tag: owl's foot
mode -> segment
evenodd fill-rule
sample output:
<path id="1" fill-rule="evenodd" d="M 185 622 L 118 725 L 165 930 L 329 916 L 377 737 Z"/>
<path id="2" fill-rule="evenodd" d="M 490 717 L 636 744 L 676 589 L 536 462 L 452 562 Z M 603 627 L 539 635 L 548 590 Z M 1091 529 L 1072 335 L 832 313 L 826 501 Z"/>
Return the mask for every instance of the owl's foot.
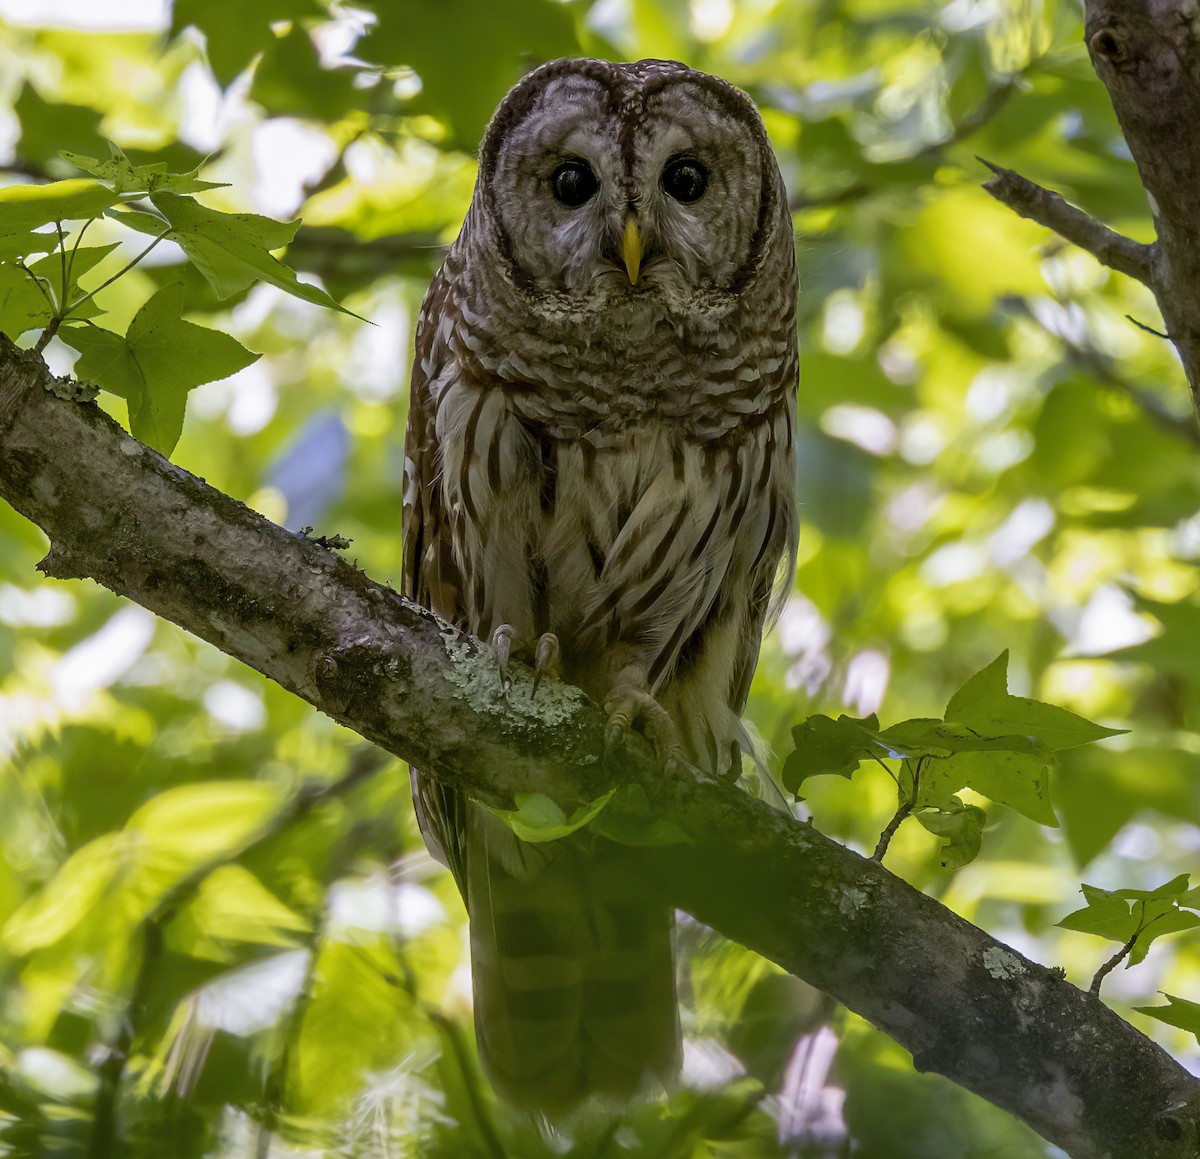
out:
<path id="1" fill-rule="evenodd" d="M 653 744 L 660 765 L 667 769 L 682 759 L 682 747 L 677 727 L 668 713 L 649 691 L 645 675 L 639 668 L 631 666 L 619 673 L 605 701 L 604 708 L 608 718 L 605 740 L 606 750 L 619 745 L 633 724 L 639 723 L 648 740 Z"/>
<path id="2" fill-rule="evenodd" d="M 538 687 L 544 675 L 556 678 L 560 675 L 560 646 L 557 636 L 552 633 L 544 633 L 538 639 L 532 650 L 532 660 L 535 674 L 531 697 L 536 696 Z M 511 681 L 509 666 L 515 647 L 519 659 L 523 653 L 527 657 L 530 653 L 519 646 L 517 629 L 506 623 L 496 627 L 491 634 L 490 643 L 495 652 L 502 686 L 506 687 Z"/>

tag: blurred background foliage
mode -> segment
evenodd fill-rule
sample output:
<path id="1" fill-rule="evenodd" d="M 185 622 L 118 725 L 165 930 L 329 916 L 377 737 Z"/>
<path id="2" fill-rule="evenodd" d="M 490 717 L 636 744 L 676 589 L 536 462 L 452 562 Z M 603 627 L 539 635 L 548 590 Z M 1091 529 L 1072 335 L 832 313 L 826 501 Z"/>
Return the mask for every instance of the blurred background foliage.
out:
<path id="1" fill-rule="evenodd" d="M 183 277 L 190 317 L 228 329 L 264 358 L 231 379 L 195 390 L 175 461 L 288 526 L 352 538 L 348 554 L 380 581 L 399 577 L 402 446 L 412 325 L 426 284 L 470 199 L 475 147 L 490 110 L 525 68 L 560 54 L 676 57 L 744 86 L 760 104 L 792 193 L 801 275 L 801 559 L 792 599 L 763 652 L 748 715 L 783 759 L 791 726 L 814 711 L 936 716 L 959 683 L 1008 647 L 1014 687 L 1130 733 L 1065 755 L 1053 787 L 1058 831 L 991 804 L 981 858 L 955 875 L 940 869 L 933 836 L 906 824 L 891 847 L 890 868 L 991 932 L 1084 985 L 1113 947 L 1053 925 L 1078 903 L 1078 883 L 1145 888 L 1200 866 L 1200 659 L 1200 437 L 1171 346 L 1127 318 L 1162 329 L 1150 294 L 989 200 L 977 154 L 1026 174 L 1143 241 L 1152 235 L 1146 200 L 1082 43 L 1078 0 L 257 0 L 0 0 L 0 176 L 16 182 L 74 175 L 58 149 L 101 155 L 111 138 L 139 163 L 160 160 L 231 184 L 204 201 L 305 220 L 288 258 L 375 325 L 327 312 L 263 286 L 221 303 L 166 244 L 98 299 L 119 328 L 162 283 Z M 402 767 L 363 755 L 352 736 L 208 646 L 91 585 L 41 582 L 42 533 L 0 507 L 0 1152 L 43 1155 L 860 1156 L 876 1159 L 1020 1159 L 1057 1153 L 1007 1116 L 935 1076 L 916 1076 L 907 1053 L 750 953 L 682 921 L 686 1084 L 675 1098 L 555 1135 L 516 1120 L 493 1100 L 474 1062 L 462 908 L 449 879 L 422 849 Z M 1200 935 L 1158 940 L 1144 964 L 1107 980 L 1106 1000 L 1197 1071 L 1196 1040 L 1132 1012 L 1161 990 L 1200 999 Z M 806 783 L 807 805 L 822 831 L 868 852 L 895 807 L 893 783 L 865 767 L 852 782 L 826 776 Z M 63 372 L 74 356 L 56 340 L 46 357 Z M 92 242 L 119 239 L 102 221 Z"/>

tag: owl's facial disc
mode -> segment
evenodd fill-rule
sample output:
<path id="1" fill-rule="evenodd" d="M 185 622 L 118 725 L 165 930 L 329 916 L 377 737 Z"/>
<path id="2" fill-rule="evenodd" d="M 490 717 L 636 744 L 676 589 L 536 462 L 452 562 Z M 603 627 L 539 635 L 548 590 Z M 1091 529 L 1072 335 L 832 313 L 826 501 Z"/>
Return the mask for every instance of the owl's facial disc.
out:
<path id="1" fill-rule="evenodd" d="M 760 206 L 773 174 L 764 172 L 765 137 L 753 106 L 728 86 L 682 68 L 651 82 L 624 66 L 587 62 L 559 62 L 560 72 L 521 103 L 519 86 L 500 108 L 490 134 L 503 134 L 483 151 L 488 194 L 516 283 L 535 305 L 544 300 L 553 310 L 595 315 L 624 306 L 682 315 L 713 310 L 715 301 L 731 295 L 749 260 L 761 225 Z"/>

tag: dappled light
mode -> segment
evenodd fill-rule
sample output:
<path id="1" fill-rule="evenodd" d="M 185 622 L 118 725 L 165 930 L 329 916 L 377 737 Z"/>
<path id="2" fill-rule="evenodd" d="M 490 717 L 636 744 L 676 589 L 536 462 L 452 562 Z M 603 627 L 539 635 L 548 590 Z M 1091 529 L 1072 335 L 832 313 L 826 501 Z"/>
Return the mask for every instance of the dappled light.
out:
<path id="1" fill-rule="evenodd" d="M 244 5 L 187 0 L 0 0 L 0 329 L 172 463 L 399 591 L 410 363 L 421 301 L 472 200 L 478 143 L 492 110 L 527 68 L 561 55 L 677 59 L 733 82 L 758 104 L 786 183 L 798 256 L 800 383 L 795 431 L 799 564 L 759 656 L 744 715 L 762 758 L 744 762 L 747 789 L 886 869 L 1032 961 L 1061 971 L 1200 1077 L 1200 436 L 1184 370 L 1152 289 L 983 190 L 996 176 L 978 158 L 1060 194 L 1133 245 L 1155 238 L 1147 195 L 1085 41 L 1075 0 L 518 0 L 274 0 Z M 1067 1154 L 982 1095 L 952 1083 L 855 1012 L 681 911 L 675 922 L 683 1059 L 677 1087 L 556 1123 L 519 1113 L 491 1091 L 476 1052 L 466 911 L 450 874 L 425 850 L 404 764 L 232 656 L 88 579 L 48 579 L 36 570 L 51 543 L 36 523 L 0 504 L 0 1155 L 638 1157 L 671 1159 L 1036 1159 Z M 492 811 L 523 839 L 546 840 L 586 828 L 648 847 L 684 840 L 642 797 L 627 816 L 606 815 L 607 798 L 564 809 L 543 795 Z M 50 217 L 7 191 L 54 184 Z"/>

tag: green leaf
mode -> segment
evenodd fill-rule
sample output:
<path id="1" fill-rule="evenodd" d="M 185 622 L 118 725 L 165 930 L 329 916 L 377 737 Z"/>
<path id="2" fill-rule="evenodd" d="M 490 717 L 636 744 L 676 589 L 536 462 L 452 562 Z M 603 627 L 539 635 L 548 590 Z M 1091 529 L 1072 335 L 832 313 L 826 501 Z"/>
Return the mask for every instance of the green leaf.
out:
<path id="1" fill-rule="evenodd" d="M 294 23 L 289 32 L 268 44 L 256 66 L 249 96 L 272 114 L 309 118 L 337 122 L 358 105 L 361 95 L 354 85 L 357 70 L 345 67 L 324 68 L 311 37 L 303 26 Z"/>
<path id="2" fill-rule="evenodd" d="M 46 101 L 27 80 L 13 104 L 13 111 L 20 122 L 21 132 L 15 148 L 17 157 L 40 166 L 53 165 L 60 149 L 67 148 L 85 150 L 103 147 L 103 139 L 98 130 L 103 118 L 97 108 L 81 105 Z"/>
<path id="3" fill-rule="evenodd" d="M 805 779 L 811 776 L 828 773 L 850 778 L 862 761 L 874 755 L 881 755 L 877 738 L 878 720 L 874 715 L 861 719 L 842 715 L 836 721 L 828 716 L 817 714 L 791 729 L 795 748 L 785 761 L 782 773 L 783 784 L 790 791 L 797 794 Z"/>
<path id="4" fill-rule="evenodd" d="M 75 375 L 127 400 L 131 434 L 168 456 L 182 432 L 187 392 L 200 384 L 225 378 L 258 359 L 231 336 L 182 320 L 183 290 L 179 283 L 172 283 L 157 293 L 141 308 L 124 336 L 96 327 L 63 326 L 59 336 L 83 355 L 75 369 Z"/>
<path id="5" fill-rule="evenodd" d="M 406 65 L 413 67 L 422 79 L 422 92 L 409 106 L 449 121 L 459 146 L 474 150 L 497 99 L 535 63 L 581 52 L 574 27 L 573 13 L 566 5 L 545 0 L 508 0 L 500 5 L 491 0 L 440 0 L 436 20 L 419 6 L 404 4 L 378 5 L 379 21 L 355 48 L 357 56 L 389 66 Z M 454 52 L 447 52 L 444 29 L 454 28 Z"/>
<path id="6" fill-rule="evenodd" d="M 94 268 L 121 245 L 117 242 L 96 246 L 83 246 L 74 251 L 74 257 L 68 247 L 67 255 L 72 280 L 77 280 Z M 61 276 L 61 259 L 60 254 L 54 253 L 40 259 L 31 265 L 30 269 L 41 276 L 52 279 Z"/>
<path id="7" fill-rule="evenodd" d="M 579 830 L 600 813 L 613 795 L 612 790 L 598 799 L 580 806 L 568 817 L 558 804 L 542 793 L 516 794 L 515 801 L 517 806 L 515 810 L 489 809 L 495 815 L 503 820 L 520 840 L 535 843 L 557 840 Z"/>
<path id="8" fill-rule="evenodd" d="M 7 262 L 36 253 L 50 253 L 58 248 L 58 233 L 46 232 L 23 231 L 10 234 L 0 234 L 0 263 Z"/>
<path id="9" fill-rule="evenodd" d="M 230 214 L 202 206 L 192 198 L 164 192 L 153 195 L 151 200 L 172 226 L 170 238 L 177 242 L 221 297 L 228 297 L 256 281 L 264 281 L 304 300 L 350 314 L 320 287 L 298 281 L 295 272 L 268 252 L 286 246 L 294 236 L 300 221 L 284 223 L 259 215 L 246 213 Z"/>
<path id="10" fill-rule="evenodd" d="M 134 812 L 124 827 L 127 832 L 136 832 L 141 840 L 158 855 L 181 866 L 190 866 L 237 849 L 246 842 L 281 804 L 283 795 L 279 786 L 261 781 L 222 781 L 184 785 L 160 792 Z"/>
<path id="11" fill-rule="evenodd" d="M 224 88 L 262 51 L 275 40 L 272 24 L 304 18 L 327 19 L 327 12 L 314 0 L 258 0 L 253 5 L 240 0 L 175 0 L 172 9 L 171 36 L 176 35 L 190 24 L 204 32 L 207 58 L 217 79 Z"/>
<path id="12" fill-rule="evenodd" d="M 229 943 L 284 947 L 296 945 L 296 934 L 308 932 L 310 925 L 269 891 L 257 877 L 242 866 L 228 865 L 220 867 L 205 879 L 193 899 L 176 917 L 169 928 L 168 945 L 190 955 L 221 961 L 232 960 Z"/>
<path id="13" fill-rule="evenodd" d="M 1065 709 L 1034 700 L 1010 695 L 1007 690 L 1008 650 L 970 679 L 953 695 L 946 709 L 945 719 L 965 726 L 982 736 L 995 736 L 1012 733 L 1034 737 L 1054 750 L 1067 749 L 1128 731 L 1110 729 L 1093 723 Z"/>
<path id="14" fill-rule="evenodd" d="M 1190 879 L 1190 873 L 1183 873 L 1171 879 L 1161 886 L 1151 890 L 1127 890 L 1113 891 L 1116 896 L 1132 900 L 1155 901 L 1162 899 L 1182 900 L 1185 895 L 1196 891 L 1189 891 L 1188 887 Z"/>
<path id="15" fill-rule="evenodd" d="M 991 801 L 1010 806 L 1037 823 L 1056 828 L 1059 824 L 1050 800 L 1050 773 L 1055 766 L 1052 752 L 1045 751 L 1042 755 L 1008 751 L 963 752 L 952 759 L 956 779 Z"/>
<path id="16" fill-rule="evenodd" d="M 201 181 L 197 177 L 200 166 L 186 173 L 169 173 L 165 161 L 136 167 L 118 146 L 109 142 L 110 159 L 104 160 L 60 149 L 60 155 L 74 166 L 109 184 L 123 199 L 138 194 L 160 192 L 189 193 L 224 187 L 229 183 Z"/>
<path id="17" fill-rule="evenodd" d="M 1173 907 L 1154 917 L 1145 917 L 1134 946 L 1127 962 L 1127 968 L 1137 965 L 1145 958 L 1153 941 L 1162 936 L 1180 932 L 1200 926 L 1200 915 Z"/>
<path id="18" fill-rule="evenodd" d="M 979 853 L 986 813 L 976 806 L 962 803 L 956 796 L 944 807 L 937 809 L 922 808 L 913 813 L 923 827 L 943 840 L 940 852 L 941 866 L 947 869 L 957 869 L 973 861 Z"/>
<path id="19" fill-rule="evenodd" d="M 15 339 L 28 330 L 43 327 L 50 321 L 53 312 L 46 297 L 29 275 L 16 266 L 0 264 L 0 331 Z"/>
<path id="20" fill-rule="evenodd" d="M 22 956 L 57 942 L 67 935 L 97 907 L 103 905 L 118 874 L 122 871 L 127 843 L 122 833 L 110 833 L 96 839 L 74 852 L 45 886 L 21 905 L 3 928 L 2 939 L 11 954 Z"/>
<path id="21" fill-rule="evenodd" d="M 55 222 L 77 219 L 91 219 L 100 215 L 118 200 L 117 195 L 105 185 L 90 179 L 72 179 L 40 185 L 19 185 L 0 188 L 0 236 L 24 232 Z"/>
<path id="22" fill-rule="evenodd" d="M 889 756 L 908 759 L 924 756 L 943 758 L 959 753 L 985 751 L 1037 752 L 1042 748 L 1034 738 L 1023 735 L 982 736 L 977 732 L 959 723 L 929 718 L 916 718 L 891 726 L 879 734 L 879 739 L 890 748 Z"/>
<path id="23" fill-rule="evenodd" d="M 157 215 L 145 211 L 111 208 L 105 212 L 105 216 L 127 227 L 151 236 L 161 236 L 170 234 L 170 223 Z"/>
<path id="24" fill-rule="evenodd" d="M 1133 913 L 1130 902 L 1108 891 L 1084 884 L 1081 888 L 1088 905 L 1083 909 L 1072 912 L 1057 923 L 1060 928 L 1091 934 L 1110 940 L 1124 943 L 1134 936 L 1139 922 Z"/>
<path id="25" fill-rule="evenodd" d="M 1148 1007 L 1134 1007 L 1135 1010 L 1170 1025 L 1194 1034 L 1200 1043 L 1200 1003 L 1187 1000 L 1162 992 L 1168 1001 L 1168 1006 Z"/>

